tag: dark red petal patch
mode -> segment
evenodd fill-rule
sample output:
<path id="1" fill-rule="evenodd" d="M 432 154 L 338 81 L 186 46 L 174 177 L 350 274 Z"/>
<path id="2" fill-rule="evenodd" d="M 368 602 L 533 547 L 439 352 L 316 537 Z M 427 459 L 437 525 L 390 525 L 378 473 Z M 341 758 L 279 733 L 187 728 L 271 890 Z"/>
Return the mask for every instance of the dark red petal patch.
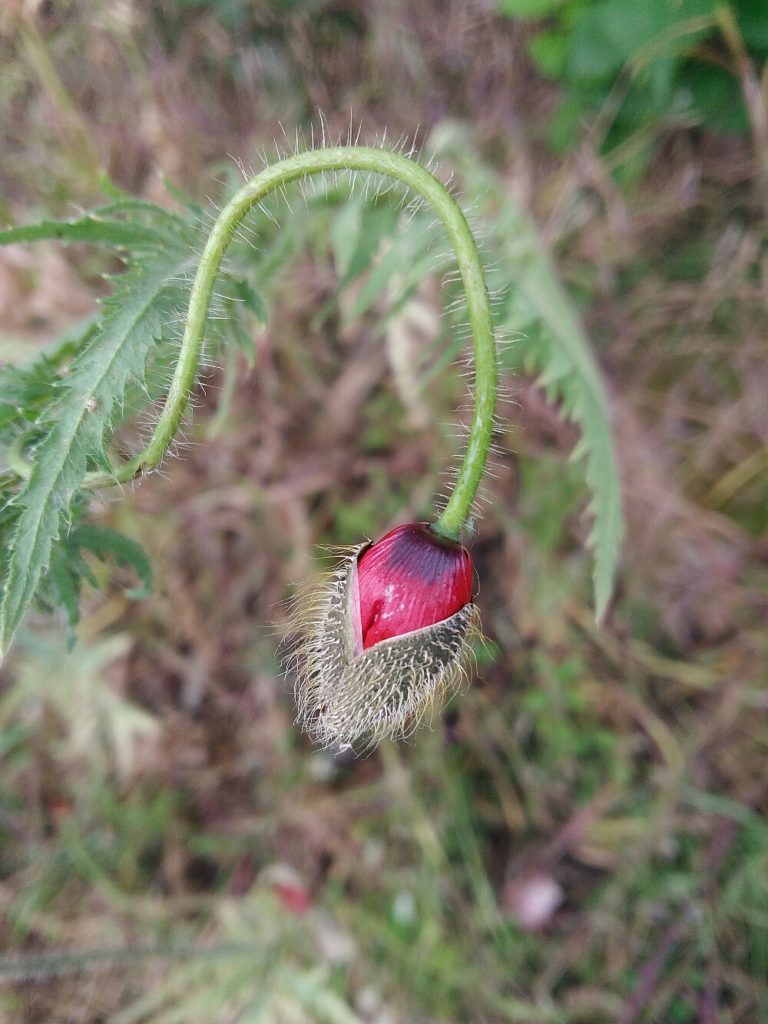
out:
<path id="1" fill-rule="evenodd" d="M 407 524 L 394 529 L 360 555 L 358 562 L 359 601 L 363 648 L 367 649 L 381 641 L 432 625 L 450 617 L 472 600 L 474 576 L 473 565 L 470 555 L 461 545 L 438 536 L 425 524 Z"/>

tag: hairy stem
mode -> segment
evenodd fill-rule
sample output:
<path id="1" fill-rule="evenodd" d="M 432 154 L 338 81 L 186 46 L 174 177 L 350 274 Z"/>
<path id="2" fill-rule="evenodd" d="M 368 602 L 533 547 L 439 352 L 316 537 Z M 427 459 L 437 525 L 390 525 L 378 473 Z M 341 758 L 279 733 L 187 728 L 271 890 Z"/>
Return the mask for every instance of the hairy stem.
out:
<path id="1" fill-rule="evenodd" d="M 433 527 L 446 537 L 457 538 L 470 514 L 484 468 L 492 434 L 497 382 L 496 351 L 486 286 L 477 247 L 463 213 L 447 189 L 423 167 L 400 154 L 367 147 L 340 146 L 301 153 L 272 164 L 246 184 L 222 210 L 208 238 L 192 288 L 181 349 L 170 388 L 152 437 L 143 451 L 110 474 L 92 474 L 86 483 L 91 487 L 102 487 L 117 482 L 125 482 L 138 473 L 156 468 L 173 441 L 186 408 L 196 378 L 204 333 L 214 288 L 224 254 L 236 230 L 248 212 L 271 193 L 300 178 L 331 171 L 371 172 L 391 177 L 417 192 L 435 211 L 446 230 L 455 251 L 465 292 L 474 347 L 476 382 L 474 412 L 463 463 L 447 505 Z"/>

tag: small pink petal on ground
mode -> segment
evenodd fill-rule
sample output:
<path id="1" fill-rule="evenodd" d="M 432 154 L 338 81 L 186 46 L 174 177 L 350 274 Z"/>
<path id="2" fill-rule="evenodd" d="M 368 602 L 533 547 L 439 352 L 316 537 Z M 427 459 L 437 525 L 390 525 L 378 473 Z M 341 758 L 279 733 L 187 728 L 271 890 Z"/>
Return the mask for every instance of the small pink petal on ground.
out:
<path id="1" fill-rule="evenodd" d="M 502 901 L 505 908 L 512 916 L 523 931 L 534 932 L 543 929 L 549 923 L 564 897 L 563 889 L 554 878 L 545 874 L 534 874 L 524 878 L 510 881 L 503 888 Z"/>

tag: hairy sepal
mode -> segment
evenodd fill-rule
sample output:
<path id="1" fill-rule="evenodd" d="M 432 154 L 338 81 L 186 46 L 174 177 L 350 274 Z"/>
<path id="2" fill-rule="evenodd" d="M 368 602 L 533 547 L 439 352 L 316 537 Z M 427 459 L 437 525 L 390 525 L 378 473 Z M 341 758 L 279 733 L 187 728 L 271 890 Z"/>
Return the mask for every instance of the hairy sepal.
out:
<path id="1" fill-rule="evenodd" d="M 371 749 L 384 738 L 400 739 L 413 731 L 425 716 L 442 705 L 464 682 L 473 638 L 479 634 L 479 613 L 472 603 L 441 622 L 380 642 L 361 652 L 354 595 L 358 556 L 367 545 L 360 545 L 346 553 L 339 565 L 309 597 L 298 604 L 294 624 L 297 637 L 293 650 L 298 721 L 314 741 L 331 748 Z"/>

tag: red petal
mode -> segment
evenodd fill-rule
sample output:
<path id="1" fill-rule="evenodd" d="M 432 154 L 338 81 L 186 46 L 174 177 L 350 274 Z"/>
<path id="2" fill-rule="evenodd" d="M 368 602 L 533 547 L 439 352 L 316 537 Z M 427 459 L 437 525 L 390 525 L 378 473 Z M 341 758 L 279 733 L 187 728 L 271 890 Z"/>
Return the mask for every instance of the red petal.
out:
<path id="1" fill-rule="evenodd" d="M 472 561 L 468 553 L 461 545 L 438 536 L 425 524 L 410 524 L 398 527 L 363 552 L 358 561 L 359 602 L 363 647 L 367 649 L 380 641 L 432 625 L 453 615 L 471 601 L 474 575 Z"/>

